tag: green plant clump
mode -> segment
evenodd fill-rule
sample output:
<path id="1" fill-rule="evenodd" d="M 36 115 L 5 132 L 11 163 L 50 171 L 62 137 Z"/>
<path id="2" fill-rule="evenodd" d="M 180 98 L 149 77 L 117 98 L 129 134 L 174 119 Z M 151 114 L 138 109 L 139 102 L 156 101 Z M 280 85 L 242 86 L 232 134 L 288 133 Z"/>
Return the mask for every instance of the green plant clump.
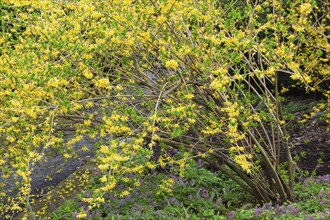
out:
<path id="1" fill-rule="evenodd" d="M 92 219 L 204 219 L 296 219 L 328 219 L 330 216 L 330 176 L 310 177 L 305 177 L 300 179 L 295 186 L 294 202 L 281 204 L 283 205 L 269 203 L 259 206 L 254 206 L 257 202 L 252 199 L 249 194 L 240 190 L 239 185 L 222 175 L 218 175 L 195 164 L 192 164 L 186 171 L 184 177 L 172 176 L 175 181 L 173 190 L 171 194 L 157 194 L 159 185 L 164 177 L 169 175 L 162 173 L 156 173 L 148 178 L 129 196 L 122 198 L 115 198 L 113 194 L 107 195 L 106 205 L 87 211 L 86 203 L 82 202 L 82 198 L 86 196 L 79 196 L 72 200 L 67 201 L 50 215 L 50 219 L 77 219 L 81 218 Z M 90 188 L 94 188 L 97 183 L 93 182 Z"/>

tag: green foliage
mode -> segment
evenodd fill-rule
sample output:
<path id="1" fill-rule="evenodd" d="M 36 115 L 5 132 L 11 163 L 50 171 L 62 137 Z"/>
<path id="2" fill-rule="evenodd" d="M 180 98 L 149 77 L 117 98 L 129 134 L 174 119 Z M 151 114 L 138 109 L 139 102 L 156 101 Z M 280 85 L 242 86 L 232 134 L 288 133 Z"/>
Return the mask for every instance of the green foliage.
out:
<path id="1" fill-rule="evenodd" d="M 175 181 L 173 193 L 155 195 L 158 193 L 158 186 L 162 180 L 167 175 L 160 173 L 156 174 L 145 179 L 145 182 L 133 192 L 131 196 L 123 198 L 116 198 L 110 195 L 105 204 L 108 204 L 87 211 L 86 218 L 99 219 L 128 219 L 132 218 L 163 219 L 199 219 L 203 218 L 210 219 L 231 219 L 229 216 L 236 220 L 243 219 L 306 219 L 314 217 L 318 219 L 327 219 L 329 215 L 330 189 L 330 181 L 329 176 L 313 177 L 307 177 L 301 176 L 300 180 L 295 186 L 294 202 L 289 203 L 285 203 L 281 205 L 268 203 L 261 206 L 253 207 L 249 195 L 239 190 L 239 186 L 225 176 L 215 174 L 208 170 L 195 166 L 188 167 L 184 178 L 180 177 L 174 177 Z M 51 214 L 51 219 L 76 219 L 78 214 L 83 210 L 86 204 L 81 201 L 86 195 L 66 202 Z M 219 189 L 232 189 L 230 196 Z M 89 188 L 95 187 L 94 183 Z"/>
<path id="2" fill-rule="evenodd" d="M 86 218 L 127 219 L 131 218 L 164 219 L 199 219 L 203 218 L 212 219 L 225 219 L 222 215 L 226 215 L 229 209 L 239 207 L 246 202 L 251 201 L 251 197 L 247 194 L 241 191 L 238 185 L 227 177 L 223 175 L 219 175 L 201 167 L 197 163 L 192 161 L 184 173 L 184 177 L 174 176 L 172 174 L 156 173 L 148 177 L 144 178 L 143 183 L 133 191 L 131 195 L 122 198 L 114 197 L 113 194 L 105 195 L 106 200 L 104 205 L 90 209 Z M 101 183 L 93 180 L 88 187 L 88 191 L 83 195 L 78 196 L 75 200 L 69 200 L 50 215 L 51 219 L 59 219 L 63 218 L 72 219 L 82 210 L 86 203 L 82 202 L 84 198 L 91 196 L 88 192 Z M 165 192 L 159 193 L 159 187 L 163 179 L 169 178 L 169 174 L 175 181 L 172 192 L 168 193 Z M 114 190 L 120 191 L 120 187 Z"/>
<path id="3" fill-rule="evenodd" d="M 80 208 L 78 203 L 76 201 L 72 200 L 67 200 L 58 208 L 57 208 L 55 212 L 51 213 L 51 219 L 58 220 L 66 218 L 67 219 L 72 219 L 72 213 L 76 212 Z"/>
<path id="4" fill-rule="evenodd" d="M 330 182 L 329 175 L 318 177 L 312 177 L 302 178 L 295 186 L 294 202 L 288 204 L 286 203 L 280 206 L 276 205 L 267 204 L 260 207 L 253 209 L 243 210 L 245 209 L 238 210 L 234 213 L 235 219 L 279 219 L 283 220 L 288 219 L 328 219 L 330 216 L 330 211 L 329 207 L 330 199 Z"/>

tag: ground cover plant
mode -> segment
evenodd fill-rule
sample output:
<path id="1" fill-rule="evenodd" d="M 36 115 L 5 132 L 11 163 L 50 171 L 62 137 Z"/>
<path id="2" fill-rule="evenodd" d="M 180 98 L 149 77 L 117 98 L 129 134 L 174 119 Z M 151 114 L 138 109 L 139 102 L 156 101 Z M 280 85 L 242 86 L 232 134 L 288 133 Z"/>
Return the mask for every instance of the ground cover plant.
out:
<path id="1" fill-rule="evenodd" d="M 106 205 L 106 195 L 112 193 L 114 197 L 125 198 L 141 185 L 141 181 L 157 170 L 174 175 L 159 175 L 159 193 L 168 194 L 173 193 L 176 176 L 183 178 L 193 160 L 202 159 L 210 169 L 220 171 L 257 201 L 265 203 L 285 203 L 293 200 L 296 166 L 291 154 L 291 145 L 287 128 L 287 118 L 283 115 L 281 94 L 295 86 L 307 92 L 319 92 L 327 99 L 315 107 L 313 114 L 322 113 L 322 117 L 329 123 L 330 114 L 329 71 L 328 59 L 329 3 L 314 0 L 216 1 L 145 0 L 103 1 L 3 0 L 0 4 L 1 15 L 0 58 L 0 143 L 1 165 L 0 201 L 1 215 L 8 219 L 17 212 L 24 212 L 27 217 L 36 218 L 43 213 L 34 213 L 32 207 L 36 199 L 31 192 L 32 173 L 36 166 L 55 152 L 67 159 L 78 156 L 73 146 L 88 137 L 95 140 L 94 147 L 95 161 L 101 175 L 87 197 L 82 198 L 89 210 Z M 68 142 L 64 138 L 64 128 L 69 128 L 74 132 Z M 92 180 L 96 173 L 85 174 Z"/>
<path id="2" fill-rule="evenodd" d="M 121 198 L 115 198 L 112 193 L 106 196 L 107 203 L 95 209 L 88 209 L 87 204 L 82 198 L 90 196 L 88 189 L 84 194 L 67 201 L 57 209 L 50 216 L 51 219 L 155 219 L 328 219 L 330 216 L 330 176 L 328 175 L 317 177 L 303 174 L 299 174 L 300 181 L 295 185 L 294 202 L 287 203 L 282 205 L 269 203 L 258 205 L 249 194 L 240 190 L 239 185 L 222 175 L 219 175 L 204 168 L 199 163 L 192 163 L 189 167 L 183 177 L 174 177 L 174 188 L 172 194 L 156 194 L 159 190 L 159 184 L 166 174 L 159 173 L 145 179 L 143 183 L 129 196 Z M 90 187 L 94 187 L 98 184 L 93 182 Z"/>

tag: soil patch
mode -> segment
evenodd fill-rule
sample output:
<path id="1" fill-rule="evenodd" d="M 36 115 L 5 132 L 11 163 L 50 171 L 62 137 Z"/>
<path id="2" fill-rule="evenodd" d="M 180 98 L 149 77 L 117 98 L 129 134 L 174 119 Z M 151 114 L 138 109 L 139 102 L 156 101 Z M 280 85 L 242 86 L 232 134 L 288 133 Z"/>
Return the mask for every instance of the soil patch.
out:
<path id="1" fill-rule="evenodd" d="M 288 121 L 287 130 L 290 135 L 289 145 L 292 146 L 291 151 L 292 155 L 297 161 L 298 168 L 304 170 L 311 171 L 315 170 L 317 175 L 323 175 L 330 174 L 330 126 L 325 121 L 326 112 L 322 111 L 315 114 L 315 116 L 308 119 L 304 122 L 300 121 L 304 119 L 304 114 L 309 114 L 314 110 L 311 108 L 321 101 L 308 98 L 298 97 L 292 97 L 287 97 L 284 103 L 284 113 L 291 114 L 292 119 Z"/>

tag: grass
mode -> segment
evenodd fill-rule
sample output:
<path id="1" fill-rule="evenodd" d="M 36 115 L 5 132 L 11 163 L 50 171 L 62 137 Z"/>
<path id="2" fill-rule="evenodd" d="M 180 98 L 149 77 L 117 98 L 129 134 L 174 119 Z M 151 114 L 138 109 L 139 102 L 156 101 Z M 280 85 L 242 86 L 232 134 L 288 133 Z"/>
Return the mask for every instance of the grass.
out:
<path id="1" fill-rule="evenodd" d="M 99 207 L 88 210 L 86 203 L 82 202 L 81 198 L 90 196 L 88 190 L 72 199 L 67 201 L 50 215 L 50 219 L 77 219 L 82 212 L 88 215 L 83 219 L 197 219 L 308 219 L 330 219 L 330 176 L 314 177 L 307 177 L 301 174 L 298 182 L 295 186 L 294 202 L 286 204 L 268 204 L 258 205 L 249 195 L 245 193 L 231 180 L 222 175 L 212 172 L 202 167 L 197 163 L 193 163 L 187 170 L 184 177 L 185 178 L 162 173 L 155 173 L 143 179 L 141 186 L 136 189 L 132 194 L 124 198 L 116 198 L 111 194 L 105 195 L 107 201 Z M 175 184 L 172 193 L 164 193 L 156 194 L 160 191 L 158 185 L 165 176 L 169 176 L 175 180 Z M 97 183 L 97 181 L 90 184 L 91 190 Z"/>

